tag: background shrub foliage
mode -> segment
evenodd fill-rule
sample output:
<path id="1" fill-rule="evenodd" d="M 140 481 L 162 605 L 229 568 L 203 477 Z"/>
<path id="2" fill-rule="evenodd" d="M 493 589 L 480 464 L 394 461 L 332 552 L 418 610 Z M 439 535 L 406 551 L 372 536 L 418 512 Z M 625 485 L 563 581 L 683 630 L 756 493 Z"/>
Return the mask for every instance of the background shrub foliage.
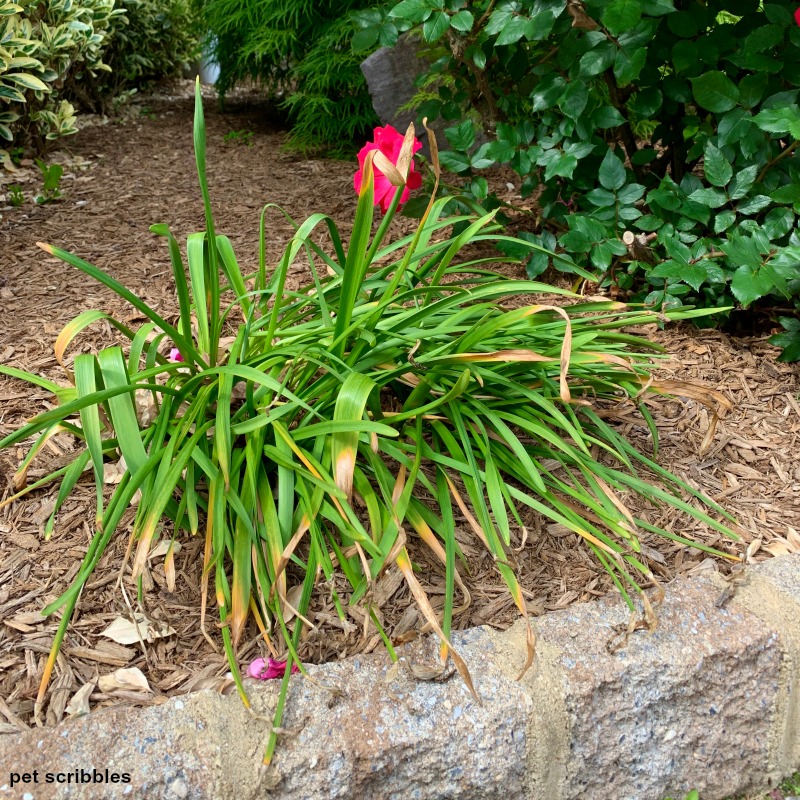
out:
<path id="1" fill-rule="evenodd" d="M 393 41 L 404 31 L 416 27 L 435 55 L 430 70 L 419 80 L 418 113 L 457 122 L 446 131 L 450 149 L 441 154 L 442 165 L 463 178 L 462 194 L 489 207 L 497 205 L 481 172 L 498 164 L 509 165 L 520 177 L 522 197 L 537 197 L 542 226 L 524 238 L 568 254 L 574 265 L 534 251 L 527 263 L 529 277 L 537 277 L 549 267 L 588 273 L 607 285 L 613 284 L 634 299 L 671 308 L 687 303 L 713 307 L 757 305 L 775 315 L 797 310 L 800 290 L 800 239 L 795 218 L 800 209 L 800 161 L 795 153 L 800 135 L 800 29 L 788 3 L 753 0 L 589 0 L 585 5 L 575 0 L 405 0 L 360 14 L 356 49 Z M 800 358 L 798 322 L 786 316 L 787 332 L 775 338 L 787 360 Z M 475 132 L 480 126 L 490 139 L 479 145 Z"/>
<path id="2" fill-rule="evenodd" d="M 359 28 L 351 13 L 373 4 L 367 0 L 290 0 L 198 0 L 203 22 L 209 37 L 209 48 L 221 70 L 217 86 L 222 97 L 241 81 L 254 80 L 282 101 L 290 116 L 293 145 L 302 149 L 347 146 L 378 123 L 360 66 L 364 54 L 353 52 L 349 42 Z"/>
<path id="3" fill-rule="evenodd" d="M 44 151 L 47 142 L 76 132 L 76 110 L 71 101 L 77 101 L 98 111 L 105 98 L 138 85 L 144 80 L 171 74 L 194 50 L 193 20 L 185 0 L 58 0 L 0 0 L 0 140 L 19 143 L 30 140 L 39 151 Z M 8 151 L 0 148 L 0 163 L 11 164 Z"/>
<path id="4" fill-rule="evenodd" d="M 46 141 L 75 133 L 75 108 L 63 97 L 62 88 L 76 70 L 92 74 L 109 68 L 102 62 L 102 53 L 113 18 L 122 12 L 114 9 L 114 0 L 52 0 L 46 3 L 36 0 L 0 1 L 0 138 L 12 143 L 17 138 L 31 137 L 41 151 Z M 8 151 L 0 149 L 0 162 L 10 164 Z"/>
<path id="5" fill-rule="evenodd" d="M 145 87 L 162 78 L 175 76 L 199 56 L 199 40 L 201 33 L 193 7 L 187 0 L 116 0 L 117 8 L 125 12 L 114 19 L 104 58 L 110 70 L 97 73 L 84 73 L 69 88 L 69 92 L 82 106 L 98 112 L 106 111 L 111 101 Z"/>

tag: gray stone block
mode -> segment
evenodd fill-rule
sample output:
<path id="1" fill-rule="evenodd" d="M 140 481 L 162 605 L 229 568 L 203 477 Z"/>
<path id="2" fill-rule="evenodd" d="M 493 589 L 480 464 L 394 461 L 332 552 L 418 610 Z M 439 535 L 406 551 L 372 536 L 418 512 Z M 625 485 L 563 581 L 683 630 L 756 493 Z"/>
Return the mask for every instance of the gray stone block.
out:
<path id="1" fill-rule="evenodd" d="M 782 656 L 780 689 L 777 699 L 775 721 L 769 742 L 769 777 L 774 783 L 800 768 L 800 553 L 770 559 L 757 565 L 747 567 L 744 582 L 737 586 L 731 602 L 731 607 L 745 609 L 766 624 L 778 631 Z"/>
<path id="2" fill-rule="evenodd" d="M 668 588 L 666 600 L 659 610 L 657 631 L 633 633 L 624 648 L 612 654 L 606 646 L 627 624 L 630 615 L 623 602 L 610 600 L 580 605 L 543 617 L 537 625 L 541 641 L 560 650 L 559 664 L 563 672 L 565 705 L 570 728 L 562 797 L 571 800 L 659 800 L 668 794 L 682 797 L 689 789 L 697 789 L 705 800 L 725 797 L 765 783 L 768 770 L 768 743 L 779 687 L 781 656 L 776 633 L 745 612 L 715 606 L 720 591 L 706 580 L 678 580 Z"/>

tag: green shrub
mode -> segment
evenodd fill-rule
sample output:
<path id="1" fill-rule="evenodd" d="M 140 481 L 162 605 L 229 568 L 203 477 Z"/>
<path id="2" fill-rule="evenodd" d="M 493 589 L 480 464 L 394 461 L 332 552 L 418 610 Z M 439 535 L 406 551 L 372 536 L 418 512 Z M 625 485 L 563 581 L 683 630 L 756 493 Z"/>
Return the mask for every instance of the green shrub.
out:
<path id="1" fill-rule="evenodd" d="M 114 9 L 114 0 L 47 0 L 18 0 L 14 2 L 0 1 L 0 137 L 9 142 L 31 140 L 38 151 L 43 152 L 47 142 L 76 132 L 74 107 L 62 96 L 63 87 L 78 71 L 93 75 L 109 68 L 102 62 L 102 51 L 112 20 L 123 12 Z M 10 154 L 5 150 L 0 150 L 0 159 L 7 167 L 11 166 Z"/>
<path id="2" fill-rule="evenodd" d="M 655 437 L 657 431 L 641 399 L 664 388 L 649 377 L 660 348 L 621 329 L 659 319 L 659 315 L 611 302 L 586 302 L 564 290 L 557 291 L 571 306 L 534 305 L 508 310 L 501 301 L 517 294 L 553 293 L 547 284 L 509 279 L 488 269 L 486 259 L 463 252 L 468 244 L 502 238 L 493 214 L 444 217 L 448 198 L 431 199 L 417 231 L 390 243 L 385 240 L 402 193 L 386 196 L 387 215 L 373 227 L 374 200 L 405 181 L 413 138 L 392 162 L 371 152 L 362 163 L 363 180 L 349 242 L 343 241 L 333 220 L 316 213 L 296 227 L 281 260 L 269 270 L 265 258 L 268 213 L 285 213 L 268 204 L 261 213 L 259 266 L 253 275 L 242 274 L 228 238 L 216 233 L 205 176 L 205 128 L 198 84 L 195 124 L 196 157 L 206 215 L 206 230 L 187 237 L 185 266 L 179 244 L 165 224 L 151 228 L 168 240 L 180 311 L 175 326 L 107 274 L 57 247 L 41 247 L 110 288 L 149 320 L 136 331 L 96 309 L 81 313 L 60 333 L 54 350 L 71 383 L 64 385 L 0 364 L 0 372 L 53 391 L 58 404 L 0 441 L 0 448 L 37 438 L 12 479 L 17 493 L 2 501 L 1 507 L 54 480 L 62 481 L 44 536 L 49 537 L 63 503 L 90 463 L 96 485 L 95 531 L 73 585 L 43 613 L 63 612 L 37 700 L 40 706 L 76 601 L 130 505 L 135 505 L 133 576 L 140 579 L 155 540 L 205 532 L 202 601 L 213 578 L 220 630 L 235 680 L 244 694 L 235 652 L 251 612 L 276 646 L 283 639 L 289 666 L 300 659 L 297 649 L 313 589 L 321 576 L 343 575 L 350 589 L 331 596 L 343 619 L 343 603 L 364 605 L 396 660 L 388 637 L 370 606 L 371 584 L 392 562 L 401 570 L 417 603 L 470 686 L 468 669 L 449 643 L 461 554 L 455 535 L 456 508 L 489 552 L 525 618 L 525 598 L 517 582 L 512 530 L 521 534 L 524 514 L 536 512 L 578 534 L 605 567 L 626 599 L 653 575 L 638 554 L 641 530 L 691 545 L 689 540 L 632 515 L 620 497 L 628 492 L 691 514 L 727 536 L 723 510 L 642 454 L 605 421 L 599 405 L 626 402 L 638 406 Z M 437 617 L 413 569 L 405 542 L 415 534 L 442 564 L 447 589 L 443 613 Z M 71 463 L 27 486 L 27 470 L 49 437 L 69 431 L 78 443 Z M 81 330 L 103 319 L 114 325 L 127 345 L 77 354 L 69 366 L 64 353 Z M 304 254 L 308 261 L 308 285 L 286 291 L 288 268 Z M 123 475 L 106 503 L 103 493 L 104 460 L 115 461 Z M 666 317 L 680 320 L 701 312 L 669 310 Z M 649 484 L 638 475 L 646 467 L 663 485 Z M 290 634 L 285 615 L 297 612 Z"/>
<path id="3" fill-rule="evenodd" d="M 84 107 L 97 112 L 105 111 L 113 101 L 121 95 L 141 89 L 160 79 L 176 76 L 191 62 L 199 56 L 200 29 L 190 0 L 117 0 L 117 6 L 125 13 L 114 19 L 103 56 L 110 70 L 99 73 L 85 72 L 77 74 L 67 89 L 69 97 Z"/>
<path id="4" fill-rule="evenodd" d="M 446 131 L 451 150 L 441 153 L 442 165 L 463 179 L 457 192 L 490 208 L 498 205 L 480 172 L 501 163 L 518 173 L 523 198 L 535 195 L 542 217 L 541 228 L 524 235 L 529 241 L 554 247 L 570 258 L 553 262 L 540 252 L 531 253 L 527 272 L 534 278 L 551 266 L 589 276 L 605 286 L 613 284 L 629 297 L 666 309 L 689 303 L 710 307 L 797 306 L 800 289 L 800 237 L 795 226 L 800 207 L 800 106 L 800 30 L 788 3 L 753 0 L 590 0 L 584 4 L 571 0 L 480 0 L 403 0 L 366 19 L 357 45 L 378 36 L 388 40 L 410 27 L 418 28 L 437 56 L 421 82 L 419 114 L 461 122 Z M 490 140 L 478 145 L 475 132 L 480 125 Z"/>
<path id="5" fill-rule="evenodd" d="M 365 81 L 359 67 L 363 56 L 352 52 L 349 41 L 358 29 L 351 12 L 370 6 L 374 0 L 347 0 L 337 3 L 312 0 L 201 0 L 202 18 L 209 35 L 209 48 L 220 69 L 217 87 L 222 98 L 236 85 L 246 81 L 255 81 L 275 97 L 281 98 L 292 126 L 290 144 L 301 149 L 330 148 L 347 150 L 355 137 L 363 135 L 377 122 Z"/>

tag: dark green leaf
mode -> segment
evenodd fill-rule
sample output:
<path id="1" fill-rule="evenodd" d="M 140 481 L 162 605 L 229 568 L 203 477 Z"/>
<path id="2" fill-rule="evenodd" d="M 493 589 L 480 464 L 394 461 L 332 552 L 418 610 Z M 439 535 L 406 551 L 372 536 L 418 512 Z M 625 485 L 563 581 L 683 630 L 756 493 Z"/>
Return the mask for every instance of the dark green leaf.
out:
<path id="1" fill-rule="evenodd" d="M 389 14 L 390 16 L 407 20 L 413 23 L 419 23 L 428 18 L 433 11 L 427 0 L 401 0 L 401 2 L 392 8 Z"/>
<path id="2" fill-rule="evenodd" d="M 720 249 L 727 255 L 731 262 L 735 265 L 748 267 L 752 270 L 759 269 L 763 261 L 763 255 L 752 237 L 740 235 L 734 232 L 729 236 L 728 240 L 720 243 Z"/>
<path id="3" fill-rule="evenodd" d="M 579 63 L 581 74 L 587 76 L 593 76 L 603 72 L 614 63 L 616 52 L 615 46 L 609 42 L 605 42 L 586 52 L 581 58 Z"/>
<path id="4" fill-rule="evenodd" d="M 691 252 L 687 246 L 676 237 L 669 236 L 664 238 L 664 246 L 671 258 L 684 264 L 688 264 L 691 259 Z"/>
<path id="5" fill-rule="evenodd" d="M 756 214 L 771 204 L 772 200 L 769 196 L 763 195 L 754 195 L 754 196 L 747 198 L 737 205 L 737 212 L 746 215 Z"/>
<path id="6" fill-rule="evenodd" d="M 632 183 L 624 186 L 618 193 L 618 199 L 621 204 L 626 205 L 632 205 L 642 197 L 645 191 L 645 187 L 643 185 L 636 183 Z"/>
<path id="7" fill-rule="evenodd" d="M 745 307 L 767 294 L 773 289 L 773 280 L 762 270 L 758 269 L 754 270 L 747 266 L 741 266 L 735 272 L 731 284 L 731 290 L 735 298 Z"/>
<path id="8" fill-rule="evenodd" d="M 697 35 L 699 31 L 699 23 L 696 15 L 687 10 L 672 14 L 667 17 L 667 25 L 670 31 L 680 38 L 690 39 Z"/>
<path id="9" fill-rule="evenodd" d="M 768 341 L 772 344 L 784 348 L 782 353 L 777 357 L 779 362 L 789 363 L 793 362 L 800 361 L 800 334 L 796 333 L 783 333 L 772 336 Z"/>
<path id="10" fill-rule="evenodd" d="M 557 176 L 571 178 L 578 162 L 574 156 L 555 150 L 546 151 L 548 155 L 552 155 L 547 162 L 545 172 L 545 181 L 548 181 Z"/>
<path id="11" fill-rule="evenodd" d="M 624 87 L 638 79 L 645 65 L 647 56 L 647 52 L 645 48 L 638 48 L 629 52 L 624 49 L 619 49 L 616 54 L 614 66 L 614 74 L 620 86 Z"/>
<path id="12" fill-rule="evenodd" d="M 459 173 L 467 171 L 471 167 L 469 157 L 463 153 L 451 151 L 441 151 L 439 155 L 441 166 L 445 169 L 455 173 Z"/>
<path id="13" fill-rule="evenodd" d="M 755 29 L 749 33 L 744 42 L 744 50 L 748 53 L 757 53 L 771 49 L 783 40 L 784 28 L 776 25 L 765 25 Z"/>
<path id="14" fill-rule="evenodd" d="M 479 70 L 483 70 L 486 65 L 486 56 L 483 50 L 480 47 L 474 46 L 468 49 L 468 55 Z"/>
<path id="15" fill-rule="evenodd" d="M 800 183 L 794 183 L 782 186 L 771 192 L 771 199 L 777 203 L 796 203 L 800 202 Z"/>
<path id="16" fill-rule="evenodd" d="M 603 24 L 614 36 L 633 28 L 638 24 L 641 19 L 642 10 L 639 0 L 612 0 L 606 5 L 601 17 Z"/>
<path id="17" fill-rule="evenodd" d="M 753 120 L 759 128 L 765 131 L 773 133 L 788 133 L 795 139 L 800 139 L 800 108 L 795 104 L 782 108 L 774 108 L 762 111 L 753 117 Z"/>
<path id="18" fill-rule="evenodd" d="M 735 212 L 731 210 L 727 210 L 719 213 L 716 217 L 714 223 L 714 232 L 718 234 L 728 229 L 734 222 L 736 218 Z"/>
<path id="19" fill-rule="evenodd" d="M 662 106 L 662 95 L 659 89 L 654 87 L 648 87 L 636 93 L 629 102 L 629 107 L 636 116 L 641 119 L 649 119 L 654 117 Z"/>
<path id="20" fill-rule="evenodd" d="M 437 41 L 448 29 L 450 25 L 450 18 L 447 13 L 442 10 L 431 15 L 423 24 L 423 35 L 426 41 L 431 42 Z"/>
<path id="21" fill-rule="evenodd" d="M 473 28 L 474 20 L 472 13 L 467 10 L 460 10 L 450 18 L 450 26 L 456 30 L 463 33 L 468 33 Z"/>
<path id="22" fill-rule="evenodd" d="M 697 43 L 693 40 L 680 40 L 673 46 L 672 53 L 672 59 L 674 68 L 677 73 L 683 72 L 696 66 L 699 61 L 699 53 Z"/>
<path id="23" fill-rule="evenodd" d="M 638 219 L 634 225 L 639 229 L 645 231 L 654 231 L 659 229 L 664 224 L 663 220 L 656 216 L 651 214 L 647 214 Z"/>
<path id="24" fill-rule="evenodd" d="M 552 30 L 556 19 L 554 11 L 548 9 L 533 14 L 527 22 L 525 28 L 525 38 L 530 41 L 540 41 L 548 37 Z"/>
<path id="25" fill-rule="evenodd" d="M 515 153 L 515 147 L 507 141 L 499 141 L 489 142 L 486 151 L 486 156 L 491 158 L 498 163 L 505 163 L 511 160 Z"/>
<path id="26" fill-rule="evenodd" d="M 564 151 L 574 156 L 579 160 L 586 157 L 595 150 L 596 144 L 589 142 L 579 141 L 581 142 L 570 142 L 564 145 Z"/>
<path id="27" fill-rule="evenodd" d="M 752 165 L 736 172 L 728 189 L 728 193 L 731 200 L 737 200 L 747 195 L 755 182 L 758 172 L 758 165 Z"/>
<path id="28" fill-rule="evenodd" d="M 500 8 L 493 11 L 484 30 L 487 35 L 492 36 L 501 32 L 514 15 L 511 11 L 504 8 Z"/>
<path id="29" fill-rule="evenodd" d="M 739 98 L 739 91 L 734 83 L 723 73 L 719 71 L 710 71 L 692 80 L 692 86 L 694 99 L 701 107 L 715 113 L 720 113 L 731 110 L 736 104 Z"/>
<path id="30" fill-rule="evenodd" d="M 599 180 L 602 186 L 609 190 L 615 190 L 619 189 L 624 185 L 626 178 L 625 168 L 623 163 L 610 148 L 606 154 L 600 166 L 598 174 Z"/>
<path id="31" fill-rule="evenodd" d="M 765 73 L 755 73 L 743 77 L 739 84 L 740 97 L 739 102 L 747 108 L 752 108 L 758 104 L 762 99 L 766 90 L 769 80 L 769 76 Z"/>
<path id="32" fill-rule="evenodd" d="M 367 28 L 364 28 L 357 31 L 352 38 L 352 47 L 354 51 L 367 50 L 377 43 L 379 32 L 379 28 L 375 26 Z"/>
<path id="33" fill-rule="evenodd" d="M 779 239 L 791 231 L 794 227 L 795 214 L 790 208 L 773 208 L 767 214 L 764 220 L 764 230 L 771 239 Z"/>
<path id="34" fill-rule="evenodd" d="M 786 6 L 777 4 L 764 3 L 764 12 L 769 22 L 777 25 L 788 26 L 792 23 L 792 14 Z"/>
<path id="35" fill-rule="evenodd" d="M 592 125 L 601 130 L 619 126 L 625 121 L 623 116 L 617 109 L 612 106 L 602 106 L 592 114 Z"/>
<path id="36" fill-rule="evenodd" d="M 566 81 L 563 77 L 554 72 L 546 75 L 541 79 L 534 90 L 531 95 L 533 112 L 541 111 L 553 107 L 562 95 Z"/>
<path id="37" fill-rule="evenodd" d="M 705 148 L 704 155 L 704 174 L 709 183 L 718 187 L 725 187 L 730 181 L 733 175 L 733 167 L 721 151 L 708 140 Z"/>
<path id="38" fill-rule="evenodd" d="M 723 116 L 719 123 L 718 132 L 719 145 L 722 146 L 739 142 L 745 136 L 753 131 L 752 116 L 745 110 L 738 108 L 729 112 Z"/>
<path id="39" fill-rule="evenodd" d="M 459 125 L 446 128 L 444 132 L 447 140 L 453 149 L 460 151 L 468 151 L 474 146 L 475 140 L 475 127 L 472 120 L 464 120 Z"/>
<path id="40" fill-rule="evenodd" d="M 689 200 L 701 204 L 710 208 L 718 208 L 724 205 L 728 199 L 725 193 L 717 189 L 707 188 L 702 188 L 691 193 L 688 197 Z"/>
<path id="41" fill-rule="evenodd" d="M 581 115 L 586 107 L 589 95 L 586 85 L 582 82 L 578 81 L 573 81 L 567 88 L 559 100 L 558 104 L 564 114 L 574 120 L 577 120 Z"/>
<path id="42" fill-rule="evenodd" d="M 602 188 L 597 188 L 587 193 L 586 199 L 594 205 L 601 208 L 614 206 L 616 202 L 616 196 L 614 193 Z"/>
<path id="43" fill-rule="evenodd" d="M 500 32 L 495 42 L 495 46 L 500 46 L 512 44 L 518 41 L 525 35 L 527 20 L 524 16 L 512 15 L 508 20 Z"/>

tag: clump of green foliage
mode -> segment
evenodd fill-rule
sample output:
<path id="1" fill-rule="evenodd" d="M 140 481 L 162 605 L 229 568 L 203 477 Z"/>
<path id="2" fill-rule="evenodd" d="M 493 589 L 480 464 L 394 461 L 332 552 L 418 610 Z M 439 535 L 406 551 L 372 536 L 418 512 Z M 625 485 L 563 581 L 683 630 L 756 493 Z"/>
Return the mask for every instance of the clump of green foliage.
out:
<path id="1" fill-rule="evenodd" d="M 45 204 L 54 202 L 60 199 L 62 195 L 60 186 L 63 173 L 63 167 L 58 164 L 48 164 L 41 159 L 36 159 L 36 163 L 40 171 L 42 178 L 42 189 L 35 199 L 36 204 Z"/>
<path id="2" fill-rule="evenodd" d="M 80 72 L 67 88 L 68 96 L 83 107 L 96 112 L 104 112 L 121 97 L 126 97 L 162 79 L 177 76 L 199 57 L 201 30 L 191 0 L 117 0 L 117 7 L 124 13 L 114 18 L 103 57 L 109 70 L 101 72 Z"/>
<path id="3" fill-rule="evenodd" d="M 6 198 L 10 205 L 15 208 L 18 208 L 22 206 L 24 202 L 24 194 L 21 187 L 16 184 L 11 184 L 8 188 Z"/>
<path id="4" fill-rule="evenodd" d="M 203 0 L 198 4 L 207 33 L 209 50 L 220 71 L 217 87 L 222 99 L 235 85 L 254 80 L 274 97 L 280 99 L 289 116 L 291 127 L 290 145 L 303 150 L 324 149 L 343 150 L 378 123 L 360 67 L 363 55 L 352 52 L 349 41 L 358 29 L 351 12 L 371 6 L 374 0 L 346 0 L 334 3 L 327 0 Z"/>
<path id="5" fill-rule="evenodd" d="M 241 143 L 248 147 L 252 146 L 254 138 L 254 132 L 245 129 L 240 130 L 233 130 L 224 135 L 223 139 L 226 144 L 231 143 Z"/>
<path id="6" fill-rule="evenodd" d="M 360 192 L 349 242 L 327 215 L 313 214 L 296 228 L 277 264 L 266 264 L 267 216 L 282 211 L 268 204 L 260 216 L 258 269 L 244 275 L 228 238 L 216 232 L 206 179 L 204 116 L 198 84 L 195 120 L 195 147 L 207 228 L 188 237 L 185 256 L 167 225 L 152 226 L 168 243 L 178 300 L 177 322 L 171 323 L 109 275 L 64 250 L 43 244 L 43 249 L 102 283 L 149 320 L 136 330 L 96 309 L 80 313 L 59 335 L 54 350 L 70 381 L 62 384 L 0 364 L 0 372 L 52 391 L 58 403 L 0 441 L 0 448 L 35 440 L 12 480 L 15 490 L 0 507 L 56 480 L 61 483 L 44 536 L 51 536 L 63 503 L 90 464 L 96 487 L 95 530 L 72 585 L 43 611 L 62 615 L 36 703 L 40 708 L 77 600 L 129 508 L 134 505 L 132 575 L 141 594 L 151 549 L 159 538 L 204 535 L 203 607 L 212 581 L 222 637 L 235 681 L 246 702 L 236 652 L 252 614 L 271 648 L 288 655 L 279 715 L 317 582 L 344 576 L 346 592 L 330 590 L 342 620 L 346 603 L 364 608 L 396 661 L 390 638 L 372 609 L 372 584 L 389 566 L 399 569 L 422 613 L 471 689 L 469 669 L 449 641 L 459 593 L 469 597 L 457 565 L 465 561 L 454 532 L 457 513 L 491 556 L 523 617 L 528 618 L 525 597 L 517 579 L 515 540 L 523 539 L 524 515 L 534 512 L 575 532 L 606 569 L 632 609 L 641 584 L 653 580 L 638 541 L 644 531 L 735 559 L 658 527 L 625 506 L 627 493 L 689 514 L 733 539 L 724 510 L 636 449 L 603 416 L 602 405 L 628 403 L 640 410 L 655 439 L 658 432 L 642 400 L 665 389 L 650 375 L 661 348 L 628 331 L 664 316 L 610 301 L 588 301 L 559 289 L 565 306 L 538 304 L 509 309 L 503 301 L 517 295 L 553 294 L 552 286 L 528 280 L 512 280 L 487 268 L 489 259 L 469 253 L 468 244 L 498 240 L 514 243 L 496 226 L 494 212 L 446 217 L 449 198 L 431 197 L 417 229 L 393 242 L 387 238 L 402 192 L 396 188 L 383 220 L 374 221 L 375 169 L 402 189 L 408 177 L 414 139 L 408 133 L 395 163 L 373 149 L 362 163 Z M 444 609 L 437 615 L 415 573 L 407 544 L 413 536 L 440 562 L 446 585 Z M 27 470 L 51 436 L 72 433 L 76 444 L 71 463 L 28 485 Z M 66 357 L 71 341 L 93 323 L 105 320 L 118 331 L 126 344 Z M 287 290 L 287 274 L 297 258 L 307 259 L 307 283 L 294 291 Z M 108 459 L 123 473 L 110 498 L 104 496 L 104 467 Z M 670 308 L 665 318 L 682 320 L 703 312 Z M 164 570 L 176 578 L 170 547 Z M 276 744 L 274 732 L 264 759 L 268 761 Z M 644 468 L 656 478 L 655 484 L 640 477 Z M 533 631 L 529 628 L 529 661 L 533 658 Z"/>
<path id="7" fill-rule="evenodd" d="M 455 192 L 490 209 L 498 205 L 481 173 L 501 163 L 518 173 L 522 197 L 536 196 L 542 224 L 523 237 L 568 255 L 584 275 L 631 298 L 666 309 L 687 304 L 750 309 L 800 306 L 800 235 L 795 228 L 800 207 L 800 29 L 788 4 L 752 0 L 459 0 L 403 0 L 362 16 L 358 45 L 416 28 L 435 56 L 421 83 L 419 115 L 459 122 L 446 130 L 450 149 L 441 154 L 442 165 L 463 179 Z M 788 332 L 775 342 L 786 347 L 783 359 L 800 357 L 800 339 L 787 314 Z M 569 267 L 536 251 L 528 262 L 528 274 L 535 278 L 551 266 L 564 270 Z"/>

